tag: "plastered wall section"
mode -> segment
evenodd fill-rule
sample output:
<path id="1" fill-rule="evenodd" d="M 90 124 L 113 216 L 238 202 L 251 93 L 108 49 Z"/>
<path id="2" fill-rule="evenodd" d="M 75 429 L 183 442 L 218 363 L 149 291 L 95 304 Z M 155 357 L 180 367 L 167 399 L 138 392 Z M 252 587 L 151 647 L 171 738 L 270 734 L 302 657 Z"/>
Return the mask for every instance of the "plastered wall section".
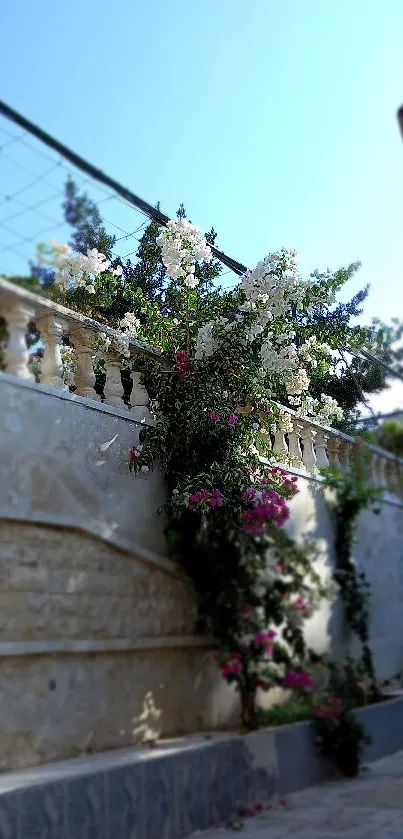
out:
<path id="1" fill-rule="evenodd" d="M 230 726 L 237 720 L 237 699 L 219 677 L 211 641 L 195 636 L 195 600 L 187 582 L 164 553 L 163 518 L 156 513 L 165 496 L 158 472 L 134 479 L 127 471 L 127 453 L 138 438 L 139 422 L 48 391 L 0 381 L 0 768 L 14 768 L 126 745 L 148 737 Z M 403 510 L 389 499 L 378 515 L 363 513 L 358 524 L 355 555 L 371 586 L 371 644 L 379 677 L 391 677 L 403 664 Z M 317 570 L 327 578 L 334 567 L 332 514 L 320 483 L 301 477 L 288 530 L 296 538 L 315 542 Z M 306 626 L 307 643 L 319 652 L 344 657 L 355 650 L 339 604 L 324 603 Z"/>
<path id="2" fill-rule="evenodd" d="M 377 674 L 380 679 L 394 677 L 403 667 L 403 508 L 398 500 L 392 496 L 385 495 L 378 515 L 370 511 L 364 511 L 357 521 L 353 553 L 357 568 L 365 573 L 370 589 L 369 613 L 370 617 L 370 642 Z M 307 540 L 316 546 L 316 568 L 324 579 L 329 579 L 335 566 L 334 541 L 334 521 L 332 515 L 332 494 L 316 481 L 300 477 L 298 484 L 300 492 L 291 502 L 292 515 L 287 531 L 299 541 Z M 358 655 L 359 646 L 352 636 L 344 620 L 341 600 L 332 603 L 324 602 L 311 619 L 307 620 L 305 633 L 307 644 L 318 652 L 343 660 L 348 655 Z"/>
<path id="3" fill-rule="evenodd" d="M 127 463 L 130 448 L 137 443 L 141 424 L 133 420 L 129 412 L 120 411 L 121 416 L 112 410 L 68 394 L 12 381 L 4 375 L 0 380 L 0 515 L 18 518 L 25 521 L 46 521 L 82 527 L 117 545 L 164 554 L 163 517 L 155 514 L 164 500 L 162 481 L 157 472 L 134 477 L 128 472 Z"/>

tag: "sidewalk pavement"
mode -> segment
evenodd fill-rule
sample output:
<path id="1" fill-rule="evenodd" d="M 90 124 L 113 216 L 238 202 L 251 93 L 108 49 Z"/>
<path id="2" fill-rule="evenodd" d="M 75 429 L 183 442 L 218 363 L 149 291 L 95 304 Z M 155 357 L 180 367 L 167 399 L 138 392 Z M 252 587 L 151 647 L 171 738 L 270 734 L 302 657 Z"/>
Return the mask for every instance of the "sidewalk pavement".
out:
<path id="1" fill-rule="evenodd" d="M 239 832 L 240 839 L 295 839 L 361 839 L 403 839 L 403 751 L 366 766 L 358 779 L 328 782 L 291 795 L 252 818 L 242 818 L 243 828 Z M 206 832 L 199 833 L 200 839 L 231 839 L 236 823 L 231 827 L 218 826 Z"/>

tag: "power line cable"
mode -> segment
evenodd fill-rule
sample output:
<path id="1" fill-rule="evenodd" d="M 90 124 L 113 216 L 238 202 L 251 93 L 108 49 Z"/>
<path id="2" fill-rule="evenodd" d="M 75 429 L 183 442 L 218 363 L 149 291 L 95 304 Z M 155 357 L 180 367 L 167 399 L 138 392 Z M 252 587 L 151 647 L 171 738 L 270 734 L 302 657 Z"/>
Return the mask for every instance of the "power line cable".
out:
<path id="1" fill-rule="evenodd" d="M 0 100 L 0 113 L 5 117 L 33 136 L 67 160 L 76 168 L 95 180 L 114 191 L 118 197 L 130 206 L 134 206 L 150 219 L 160 225 L 166 226 L 169 221 L 169 217 L 111 177 L 107 175 L 101 170 L 97 168 L 19 113 Z M 236 274 L 240 276 L 247 272 L 247 267 L 215 247 L 211 245 L 211 250 L 215 257 L 229 268 Z M 358 353 L 346 348 L 342 349 L 358 357 L 363 357 L 381 366 L 391 375 L 403 380 L 403 375 L 394 370 L 391 366 L 379 359 L 367 350 L 362 350 Z M 403 107 L 398 114 L 399 122 L 403 123 Z M 45 176 L 41 176 L 37 179 L 40 180 Z M 60 165 L 60 161 L 53 167 Z M 30 239 L 23 239 L 24 242 Z M 6 134 L 12 135 L 5 131 Z"/>
<path id="2" fill-rule="evenodd" d="M 169 221 L 169 217 L 111 177 L 106 174 L 75 153 L 70 149 L 0 100 L 0 113 L 51 148 L 79 169 L 99 182 L 109 187 L 130 204 L 134 206 L 155 222 L 166 227 Z M 240 276 L 247 270 L 246 266 L 235 260 L 213 246 L 210 246 L 214 256 Z"/>

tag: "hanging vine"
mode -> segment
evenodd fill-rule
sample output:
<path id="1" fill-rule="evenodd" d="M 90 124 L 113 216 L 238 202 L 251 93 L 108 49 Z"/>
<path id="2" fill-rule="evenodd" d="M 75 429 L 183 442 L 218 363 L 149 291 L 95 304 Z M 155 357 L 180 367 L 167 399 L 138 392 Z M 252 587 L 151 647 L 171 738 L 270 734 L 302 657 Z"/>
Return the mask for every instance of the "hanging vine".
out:
<path id="1" fill-rule="evenodd" d="M 344 606 L 345 616 L 349 626 L 361 642 L 363 667 L 371 683 L 375 686 L 375 673 L 372 654 L 369 644 L 369 611 L 370 589 L 364 572 L 357 569 L 353 554 L 356 523 L 360 513 L 367 509 L 379 512 L 376 506 L 381 490 L 370 486 L 354 472 L 347 475 L 337 470 L 324 470 L 325 485 L 334 491 L 334 498 L 332 505 L 335 523 L 335 541 L 336 567 L 334 578 L 339 587 Z"/>

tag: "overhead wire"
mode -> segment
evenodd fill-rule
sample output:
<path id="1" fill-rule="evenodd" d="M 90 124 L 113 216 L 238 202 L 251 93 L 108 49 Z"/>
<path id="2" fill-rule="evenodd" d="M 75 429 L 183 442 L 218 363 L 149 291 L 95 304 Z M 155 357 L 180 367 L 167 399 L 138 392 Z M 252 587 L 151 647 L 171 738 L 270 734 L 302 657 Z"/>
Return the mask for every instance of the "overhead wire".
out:
<path id="1" fill-rule="evenodd" d="M 6 104 L 0 100 L 0 114 L 21 128 L 40 142 L 60 155 L 59 161 L 44 175 L 38 177 L 37 180 L 42 180 L 66 160 L 74 167 L 87 175 L 89 181 L 95 180 L 99 189 L 107 187 L 114 192 L 117 199 L 130 207 L 134 207 L 145 216 L 161 225 L 166 226 L 169 220 L 167 215 L 118 182 L 93 165 Z M 210 246 L 215 257 L 239 277 L 247 271 L 246 266 L 214 246 Z M 403 375 L 366 349 L 355 352 L 348 348 L 342 348 L 345 352 L 371 361 L 375 364 L 380 365 L 391 375 L 403 380 Z M 132 235 L 112 223 L 111 224 L 125 234 L 119 239 L 126 239 Z M 23 144 L 37 152 L 32 145 L 23 139 Z M 12 134 L 4 129 L 4 133 L 12 138 Z M 130 256 L 136 251 L 131 251 L 122 258 Z M 32 239 L 23 237 L 20 243 Z M 8 155 L 4 155 L 17 165 Z"/>

